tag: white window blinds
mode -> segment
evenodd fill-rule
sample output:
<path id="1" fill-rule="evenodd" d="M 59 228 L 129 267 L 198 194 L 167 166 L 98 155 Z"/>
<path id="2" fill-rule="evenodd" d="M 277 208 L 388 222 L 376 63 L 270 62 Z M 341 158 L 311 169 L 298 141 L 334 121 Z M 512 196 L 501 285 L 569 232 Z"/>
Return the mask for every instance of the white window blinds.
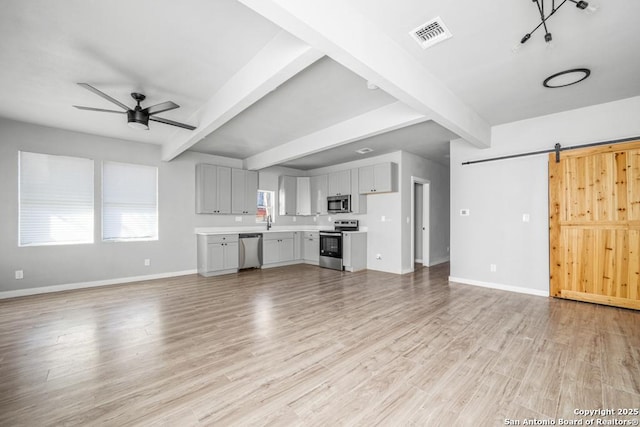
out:
<path id="1" fill-rule="evenodd" d="M 102 197 L 103 233 L 103 240 L 110 241 L 158 240 L 157 174 L 157 167 L 111 162 L 103 162 L 103 193 Z"/>
<path id="2" fill-rule="evenodd" d="M 89 159 L 24 152 L 19 152 L 19 246 L 92 243 L 94 224 L 94 180 L 93 161 Z"/>

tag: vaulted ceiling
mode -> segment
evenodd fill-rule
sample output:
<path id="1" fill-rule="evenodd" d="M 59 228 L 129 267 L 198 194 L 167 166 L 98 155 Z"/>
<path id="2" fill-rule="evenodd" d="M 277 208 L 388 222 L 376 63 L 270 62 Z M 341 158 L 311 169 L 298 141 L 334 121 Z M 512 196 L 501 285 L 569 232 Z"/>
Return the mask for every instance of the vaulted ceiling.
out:
<path id="1" fill-rule="evenodd" d="M 515 54 L 512 48 L 541 21 L 535 4 L 529 0 L 498 0 L 493 2 L 429 0 L 315 0 L 182 0 L 94 1 L 80 0 L 4 0 L 0 24 L 0 116 L 21 121 L 162 146 L 163 160 L 170 160 L 189 150 L 243 159 L 247 168 L 256 169 L 278 164 L 307 169 L 353 159 L 355 149 L 372 145 L 372 155 L 401 148 L 445 164 L 448 141 L 460 136 L 479 148 L 490 146 L 493 125 L 640 95 L 640 31 L 635 21 L 640 14 L 638 0 L 607 0 L 594 15 L 578 9 L 571 0 L 547 21 L 555 46 L 550 50 L 540 29 Z M 148 97 L 143 106 L 172 100 L 182 107 L 158 115 L 197 126 L 194 132 L 153 122 L 147 132 L 129 128 L 125 116 L 74 109 L 72 104 L 114 110 L 114 105 L 75 84 L 84 81 L 131 107 L 135 104 L 129 93 L 142 92 Z M 439 15 L 454 36 L 424 51 L 408 34 L 412 29 Z M 542 80 L 553 73 L 576 67 L 590 67 L 592 76 L 579 84 L 559 89 L 543 88 Z"/>

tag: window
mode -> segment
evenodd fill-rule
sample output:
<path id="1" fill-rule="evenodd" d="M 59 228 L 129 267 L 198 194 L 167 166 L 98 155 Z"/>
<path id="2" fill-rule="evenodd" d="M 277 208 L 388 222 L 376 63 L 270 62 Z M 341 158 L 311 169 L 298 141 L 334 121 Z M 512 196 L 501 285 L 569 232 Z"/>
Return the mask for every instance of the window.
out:
<path id="1" fill-rule="evenodd" d="M 93 243 L 94 231 L 94 168 L 92 160 L 82 158 L 24 152 L 19 152 L 19 246 L 78 244 Z"/>
<path id="2" fill-rule="evenodd" d="M 257 207 L 256 222 L 267 222 L 267 216 L 271 216 L 272 223 L 274 219 L 274 204 L 275 192 L 273 191 L 258 190 L 257 195 Z"/>
<path id="3" fill-rule="evenodd" d="M 103 241 L 125 241 L 158 240 L 157 173 L 157 167 L 111 162 L 103 162 L 102 227 Z"/>

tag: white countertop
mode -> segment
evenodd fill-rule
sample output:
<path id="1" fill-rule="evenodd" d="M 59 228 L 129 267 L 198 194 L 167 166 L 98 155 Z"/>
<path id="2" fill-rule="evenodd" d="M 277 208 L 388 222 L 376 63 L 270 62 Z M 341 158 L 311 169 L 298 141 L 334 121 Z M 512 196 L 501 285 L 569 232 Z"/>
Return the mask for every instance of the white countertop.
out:
<path id="1" fill-rule="evenodd" d="M 275 226 L 267 231 L 266 226 L 254 227 L 201 227 L 195 229 L 195 234 L 202 235 L 238 234 L 251 233 L 262 233 L 262 234 L 278 232 L 291 232 L 326 231 L 332 231 L 335 229 L 331 226 L 310 226 L 287 226 L 279 227 Z M 366 232 L 366 227 L 362 227 L 359 232 Z"/>

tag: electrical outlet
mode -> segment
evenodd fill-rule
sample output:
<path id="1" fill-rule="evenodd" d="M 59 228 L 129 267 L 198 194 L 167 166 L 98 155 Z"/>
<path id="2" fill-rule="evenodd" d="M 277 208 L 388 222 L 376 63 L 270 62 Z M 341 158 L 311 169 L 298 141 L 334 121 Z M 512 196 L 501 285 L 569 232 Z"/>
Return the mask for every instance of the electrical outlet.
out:
<path id="1" fill-rule="evenodd" d="M 385 216 L 381 216 L 381 222 L 385 222 L 386 221 L 386 217 Z"/>
<path id="2" fill-rule="evenodd" d="M 150 259 L 145 259 L 144 261 L 144 265 L 146 266 L 150 266 Z"/>
<path id="3" fill-rule="evenodd" d="M 530 214 L 526 213 L 524 213 L 522 217 L 522 221 L 526 223 L 530 222 Z"/>
<path id="4" fill-rule="evenodd" d="M 235 216 L 235 222 L 242 222 L 242 216 Z"/>
<path id="5" fill-rule="evenodd" d="M 497 267 L 496 264 L 490 264 L 490 270 L 491 272 L 495 272 L 497 271 Z"/>
<path id="6" fill-rule="evenodd" d="M 382 259 L 382 255 L 380 254 L 376 254 L 376 258 L 377 260 L 381 260 Z"/>
<path id="7" fill-rule="evenodd" d="M 15 279 L 19 280 L 24 278 L 24 275 L 23 270 L 16 270 L 15 273 Z"/>
<path id="8" fill-rule="evenodd" d="M 295 216 L 294 215 L 292 219 L 294 223 L 295 222 L 297 221 L 297 217 Z"/>

